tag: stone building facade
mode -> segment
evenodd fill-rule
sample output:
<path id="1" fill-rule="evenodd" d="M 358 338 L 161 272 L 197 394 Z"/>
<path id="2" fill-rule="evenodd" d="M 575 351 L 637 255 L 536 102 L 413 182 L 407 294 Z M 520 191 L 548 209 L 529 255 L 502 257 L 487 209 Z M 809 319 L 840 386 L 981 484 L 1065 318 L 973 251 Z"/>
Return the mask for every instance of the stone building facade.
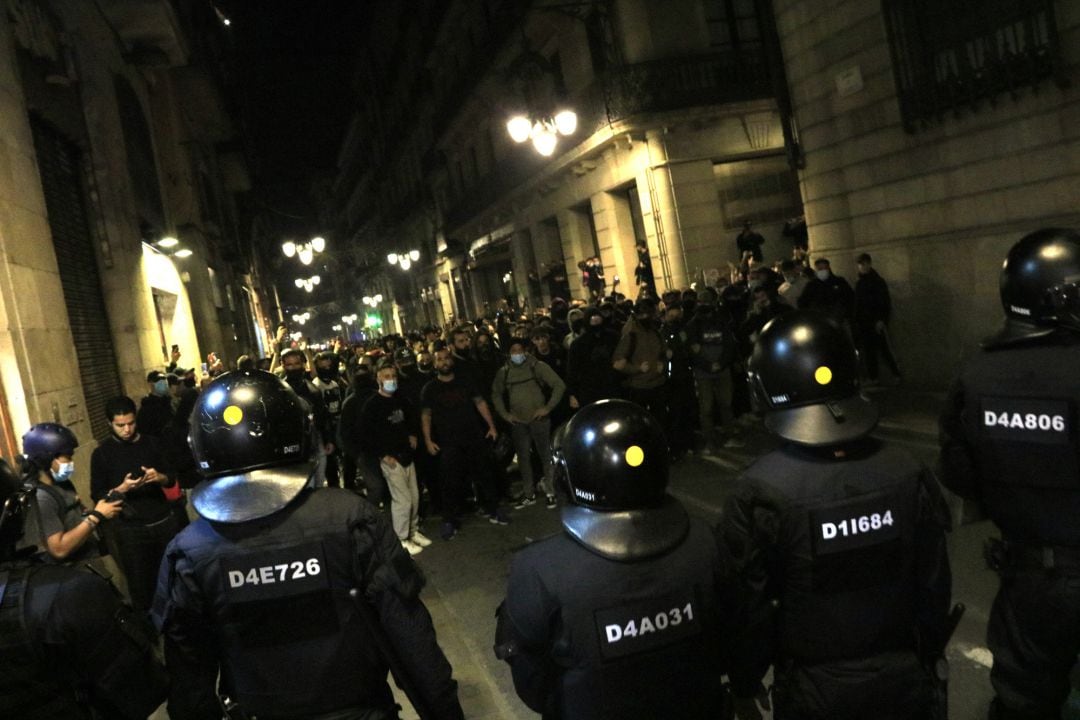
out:
<path id="1" fill-rule="evenodd" d="M 964 356 L 1002 322 L 997 280 L 1007 248 L 1027 232 L 1047 226 L 1080 227 L 1080 4 L 1067 0 L 1021 0 L 998 3 L 921 3 L 910 0 L 773 0 L 805 166 L 799 175 L 813 255 L 829 256 L 837 273 L 855 278 L 854 258 L 869 251 L 875 267 L 891 285 L 895 309 L 891 332 L 901 362 L 915 386 L 945 387 Z"/>
<path id="2" fill-rule="evenodd" d="M 339 232 L 367 248 L 422 250 L 422 261 L 406 273 L 383 266 L 380 274 L 397 282 L 396 310 L 407 326 L 473 316 L 503 299 L 539 306 L 556 294 L 584 295 L 576 263 L 592 254 L 601 257 L 609 286 L 633 296 L 634 243 L 646 242 L 660 289 L 706 280 L 735 257 L 734 236 L 743 219 L 753 219 L 766 239 L 766 261 L 786 257 L 791 245 L 778 232 L 785 218 L 805 211 L 812 255 L 831 258 L 835 272 L 855 281 L 854 257 L 868 251 L 891 287 L 896 310 L 890 333 L 903 369 L 914 387 L 944 388 L 963 356 L 1001 321 L 995 288 L 1004 252 L 1020 235 L 1043 226 L 1080 226 L 1079 5 L 1068 0 L 1010 0 L 990 4 L 909 0 L 623 0 L 569 3 L 457 1 L 378 12 L 367 31 L 378 40 L 358 73 L 357 90 L 364 99 L 343 148 L 335 195 Z M 510 140 L 503 124 L 521 104 L 523 59 L 539 55 L 559 102 L 578 111 L 579 129 L 547 159 Z M 783 72 L 770 63 L 770 39 L 775 40 Z"/>
<path id="3" fill-rule="evenodd" d="M 90 451 L 108 432 L 102 409 L 107 398 L 122 393 L 138 399 L 147 393 L 147 370 L 166 366 L 171 345 L 181 346 L 181 366 L 197 368 L 210 350 L 229 358 L 258 344 L 255 325 L 235 197 L 248 188 L 243 157 L 228 145 L 233 133 L 217 77 L 206 59 L 216 20 L 209 4 L 107 0 L 91 3 L 8 0 L 0 5 L 0 395 L 0 453 L 9 457 L 18 451 L 18 438 L 33 422 L 56 421 L 72 427 L 81 442 L 76 463 L 87 469 Z M 172 248 L 160 241 L 168 236 L 180 241 Z M 78 472 L 77 484 L 88 482 L 88 473 Z"/>
<path id="4" fill-rule="evenodd" d="M 584 298 L 579 262 L 598 256 L 604 267 L 608 287 L 633 297 L 638 244 L 647 247 L 659 291 L 708 281 L 737 259 L 735 237 L 746 218 L 755 222 L 774 258 L 789 257 L 792 244 L 779 233 L 785 221 L 801 211 L 795 178 L 786 156 L 783 114 L 776 98 L 779 56 L 770 54 L 768 19 L 751 0 L 614 0 L 610 2 L 552 3 L 511 0 L 460 0 L 376 9 L 366 30 L 372 47 L 357 72 L 356 89 L 363 99 L 342 148 L 335 194 L 337 234 L 381 255 L 418 249 L 421 259 L 405 272 L 384 262 L 373 274 L 394 287 L 394 315 L 407 327 L 474 317 L 506 303 L 519 309 L 546 306 L 553 297 Z M 509 138 L 506 123 L 516 111 L 543 119 L 562 107 L 576 111 L 577 127 L 547 158 Z"/>

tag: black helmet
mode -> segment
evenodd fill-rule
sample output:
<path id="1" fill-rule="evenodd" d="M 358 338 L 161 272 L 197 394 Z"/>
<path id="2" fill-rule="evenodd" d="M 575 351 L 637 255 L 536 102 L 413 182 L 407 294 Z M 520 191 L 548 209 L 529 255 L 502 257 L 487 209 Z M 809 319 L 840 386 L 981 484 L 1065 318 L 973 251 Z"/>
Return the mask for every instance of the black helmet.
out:
<path id="1" fill-rule="evenodd" d="M 0 560 L 7 560 L 13 555 L 15 547 L 23 534 L 25 521 L 33 492 L 33 484 L 20 477 L 18 473 L 2 458 L 0 458 Z"/>
<path id="2" fill-rule="evenodd" d="M 1004 262 L 1000 278 L 1000 297 L 1006 316 L 1006 326 L 996 335 L 985 342 L 986 346 L 998 346 L 1049 335 L 1061 326 L 1080 331 L 1080 234 L 1068 229 L 1049 228 L 1036 231 L 1025 236 L 1010 249 Z"/>
<path id="3" fill-rule="evenodd" d="M 55 458 L 62 455 L 71 457 L 79 445 L 77 438 L 69 428 L 56 423 L 47 422 L 34 425 L 22 436 L 23 454 L 32 461 L 39 470 L 47 470 Z"/>
<path id="4" fill-rule="evenodd" d="M 572 501 L 576 504 L 595 509 L 614 511 L 657 507 L 664 499 L 668 478 L 668 450 L 666 438 L 658 421 L 639 405 L 623 400 L 603 400 L 589 405 L 577 412 L 569 423 L 561 443 L 561 463 L 564 467 Z"/>
<path id="5" fill-rule="evenodd" d="M 192 491 L 192 503 L 201 516 L 217 522 L 241 522 L 265 516 L 283 508 L 297 496 L 307 483 L 315 467 L 315 447 L 311 408 L 280 378 L 259 370 L 229 372 L 218 376 L 199 397 L 192 415 L 189 443 L 200 474 L 206 479 Z"/>
<path id="6" fill-rule="evenodd" d="M 877 409 L 859 393 L 857 356 L 851 340 L 841 328 L 823 315 L 810 311 L 795 311 L 776 317 L 764 327 L 755 345 L 749 364 L 749 375 L 755 409 L 765 414 L 765 427 L 781 437 L 802 445 L 825 446 L 846 442 L 868 434 L 878 422 Z"/>
<path id="7" fill-rule="evenodd" d="M 573 504 L 564 507 L 561 518 L 565 530 L 582 545 L 607 558 L 625 560 L 656 555 L 682 541 L 688 531 L 689 523 L 685 508 L 666 493 L 668 478 L 668 450 L 665 436 L 657 420 L 641 407 L 623 400 L 603 400 L 582 408 L 569 422 L 559 444 L 557 459 Z"/>

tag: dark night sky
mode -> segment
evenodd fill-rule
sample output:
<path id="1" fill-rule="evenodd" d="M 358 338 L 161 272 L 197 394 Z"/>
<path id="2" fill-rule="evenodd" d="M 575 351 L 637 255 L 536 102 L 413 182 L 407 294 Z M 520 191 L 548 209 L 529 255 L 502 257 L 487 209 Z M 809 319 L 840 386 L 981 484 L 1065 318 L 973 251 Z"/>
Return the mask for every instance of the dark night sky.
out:
<path id="1" fill-rule="evenodd" d="M 311 203 L 311 184 L 317 177 L 333 178 L 336 157 L 349 117 L 358 102 L 349 86 L 360 47 L 365 0 L 220 0 L 216 5 L 233 20 L 229 30 L 233 37 L 241 83 L 239 88 L 249 146 L 257 158 L 254 167 L 257 198 L 280 213 L 283 224 L 295 224 L 297 232 L 319 230 L 305 222 L 290 223 L 286 215 L 305 216 L 313 225 L 315 213 Z"/>

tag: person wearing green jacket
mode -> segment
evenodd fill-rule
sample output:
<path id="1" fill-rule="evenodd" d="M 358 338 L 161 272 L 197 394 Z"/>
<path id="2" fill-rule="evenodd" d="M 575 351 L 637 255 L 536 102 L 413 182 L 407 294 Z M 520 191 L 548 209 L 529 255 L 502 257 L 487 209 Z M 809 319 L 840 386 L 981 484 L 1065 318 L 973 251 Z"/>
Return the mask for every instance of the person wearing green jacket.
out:
<path id="1" fill-rule="evenodd" d="M 525 494 L 514 507 L 520 509 L 536 503 L 536 481 L 529 455 L 531 448 L 535 447 L 540 459 L 543 476 L 540 483 L 546 497 L 546 507 L 553 510 L 557 504 L 553 484 L 553 471 L 550 448 L 551 426 L 550 413 L 557 406 L 565 391 L 565 384 L 550 366 L 527 354 L 528 343 L 524 338 L 515 337 L 510 340 L 508 362 L 496 373 L 492 388 L 492 399 L 497 413 L 510 424 Z"/>

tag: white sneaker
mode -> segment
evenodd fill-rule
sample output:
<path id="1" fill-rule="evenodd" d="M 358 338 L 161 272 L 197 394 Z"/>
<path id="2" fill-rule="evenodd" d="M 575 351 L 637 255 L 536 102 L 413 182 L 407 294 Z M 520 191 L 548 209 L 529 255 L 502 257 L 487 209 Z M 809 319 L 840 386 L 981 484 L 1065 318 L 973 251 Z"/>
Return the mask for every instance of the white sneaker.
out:
<path id="1" fill-rule="evenodd" d="M 414 531 L 408 540 L 422 548 L 426 548 L 432 544 L 432 541 L 424 535 L 418 531 Z"/>
<path id="2" fill-rule="evenodd" d="M 408 539 L 406 540 L 402 540 L 401 543 L 402 547 L 407 550 L 411 557 L 421 553 L 424 548 Z"/>

